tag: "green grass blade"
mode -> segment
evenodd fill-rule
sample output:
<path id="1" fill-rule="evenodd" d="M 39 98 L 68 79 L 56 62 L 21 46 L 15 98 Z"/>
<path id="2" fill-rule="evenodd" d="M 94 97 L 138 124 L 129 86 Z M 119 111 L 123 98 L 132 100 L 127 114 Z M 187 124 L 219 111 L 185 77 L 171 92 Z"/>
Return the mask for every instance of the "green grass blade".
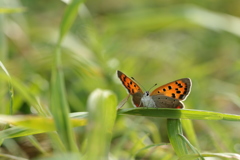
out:
<path id="1" fill-rule="evenodd" d="M 70 124 L 70 120 L 68 116 L 69 112 L 69 110 L 66 98 L 64 83 L 63 72 L 60 70 L 59 70 L 56 68 L 52 73 L 51 88 L 51 111 L 53 115 L 57 131 L 59 134 L 67 151 L 75 152 L 78 150 L 76 145 L 74 139 L 72 128 L 72 125 Z"/>
<path id="2" fill-rule="evenodd" d="M 199 148 L 198 140 L 197 139 L 196 134 L 193 127 L 192 121 L 187 119 L 182 119 L 181 122 L 182 122 L 183 130 L 185 131 L 186 135 L 191 143 L 197 148 Z"/>
<path id="3" fill-rule="evenodd" d="M 235 153 L 203 153 L 205 154 L 200 154 L 204 157 L 214 157 L 224 159 L 231 159 L 238 160 L 240 159 L 240 155 Z M 183 157 L 179 158 L 179 160 L 194 160 L 200 156 L 196 154 L 190 154 L 192 155 L 181 156 Z"/>
<path id="4" fill-rule="evenodd" d="M 60 153 L 62 154 L 56 154 L 51 156 L 45 157 L 41 157 L 33 159 L 35 160 L 80 160 L 79 158 L 81 155 L 77 153 Z"/>
<path id="5" fill-rule="evenodd" d="M 58 44 L 60 44 L 72 25 L 77 15 L 79 8 L 79 6 L 85 1 L 83 0 L 72 0 L 72 1 L 67 7 L 65 12 L 60 26 L 61 26 L 60 31 L 60 35 L 58 40 Z"/>
<path id="6" fill-rule="evenodd" d="M 25 136 L 35 134 L 46 132 L 55 131 L 56 129 L 52 118 L 41 117 L 33 116 L 10 116 L 0 115 L 0 120 L 9 124 L 16 126 L 16 127 L 11 128 L 1 131 L 0 132 L 0 139 L 3 139 L 17 137 Z M 73 127 L 83 126 L 87 123 L 86 119 L 81 118 L 81 119 L 72 118 L 70 121 Z"/>
<path id="7" fill-rule="evenodd" d="M 11 84 L 15 91 L 19 92 L 19 93 L 22 97 L 29 105 L 33 106 L 40 115 L 45 115 L 43 116 L 47 115 L 46 111 L 44 109 L 38 102 L 35 97 L 35 96 L 27 86 L 26 86 L 22 83 L 15 77 L 11 77 L 11 80 L 10 77 L 8 75 L 1 73 L 0 72 L 0 76 L 1 80 L 3 80 L 7 82 L 11 81 Z"/>
<path id="8" fill-rule="evenodd" d="M 14 128 L 9 128 L 2 131 L 0 131 L 0 139 L 1 143 L 2 143 L 4 139 L 13 138 L 25 136 L 36 134 L 40 133 L 39 131 L 28 129 L 20 127 L 12 127 Z"/>
<path id="9" fill-rule="evenodd" d="M 15 126 L 19 126 L 32 129 L 40 130 L 45 132 L 49 131 L 53 131 L 56 130 L 54 125 L 53 120 L 52 118 L 43 117 L 35 116 L 20 116 L 22 115 L 16 116 L 10 116 L 0 115 L 0 121 L 8 123 Z M 72 118 L 74 119 L 70 119 L 71 124 L 75 127 L 79 126 L 83 126 L 86 125 L 87 121 L 86 119 L 80 118 L 82 119 L 78 119 Z"/>
<path id="10" fill-rule="evenodd" d="M 207 124 L 210 129 L 211 129 L 211 133 L 210 135 L 213 146 L 214 145 L 216 152 L 236 152 L 236 147 L 235 149 L 236 143 L 236 139 L 232 138 L 229 138 L 229 132 L 225 132 L 230 128 L 227 128 L 220 123 L 213 121 L 208 121 Z M 222 145 L 219 145 L 219 142 L 220 140 Z"/>
<path id="11" fill-rule="evenodd" d="M 5 33 L 5 29 L 6 17 L 4 14 L 0 14 L 0 60 L 4 62 L 5 62 L 6 58 L 7 60 L 8 53 L 7 49 L 8 51 L 7 39 Z M 7 106 L 8 104 L 8 98 L 5 97 L 5 95 L 8 91 L 7 84 L 9 81 L 6 83 L 1 80 L 0 83 L 0 89 L 1 87 L 0 94 L 1 104 Z M 0 109 L 0 113 L 3 114 L 9 114 L 9 110 L 8 107 L 1 107 Z M 0 2 L 0 6 L 3 5 L 4 2 Z M 1 71 L 0 71 L 1 74 L 3 72 Z M 3 66 L 2 69 L 4 70 Z"/>
<path id="12" fill-rule="evenodd" d="M 86 158 L 87 159 L 107 159 L 108 154 L 110 145 L 110 141 L 112 136 L 112 130 L 115 122 L 116 114 L 116 110 L 117 102 L 116 97 L 112 92 L 98 89 L 97 88 L 90 96 L 88 100 L 87 106 L 88 106 L 89 115 L 88 134 L 87 132 L 88 138 Z"/>
<path id="13" fill-rule="evenodd" d="M 1 61 L 0 62 L 0 66 L 9 78 L 10 79 L 8 83 L 9 87 L 9 93 L 10 99 L 9 114 L 12 115 L 13 113 L 13 100 L 14 94 L 13 87 L 11 83 L 11 79 L 10 75 L 5 67 Z"/>
<path id="14" fill-rule="evenodd" d="M 171 144 L 178 157 L 180 157 L 188 154 L 188 152 L 185 142 L 185 141 L 179 136 L 183 134 L 182 129 L 181 123 L 180 119 L 167 119 L 167 124 L 168 136 Z"/>
<path id="15" fill-rule="evenodd" d="M 0 154 L 1 159 L 5 159 L 18 160 L 29 160 L 25 158 L 20 158 L 20 157 L 6 154 Z"/>
<path id="16" fill-rule="evenodd" d="M 40 144 L 36 138 L 32 135 L 27 136 L 28 139 L 33 146 L 39 150 L 37 151 L 40 151 L 43 155 L 47 156 L 48 154 L 46 150 L 45 152 L 45 150 Z"/>
<path id="17" fill-rule="evenodd" d="M 57 131 L 59 134 L 67 151 L 73 152 L 77 152 L 78 150 L 77 146 L 75 142 L 71 124 L 68 116 L 69 112 L 68 104 L 67 102 L 64 83 L 64 75 L 62 70 L 61 69 L 62 64 L 61 59 L 61 51 L 60 49 L 61 43 L 64 37 L 69 30 L 72 25 L 74 20 L 75 20 L 79 6 L 83 1 L 81 0 L 73 0 L 67 7 L 66 11 L 64 14 L 61 25 L 60 26 L 60 32 L 55 52 L 55 62 L 53 66 L 52 72 L 51 85 L 51 109 L 54 118 Z"/>
<path id="18" fill-rule="evenodd" d="M 25 12 L 26 10 L 26 8 L 0 8 L 0 14 L 5 13 L 3 14 L 17 13 Z"/>
<path id="19" fill-rule="evenodd" d="M 87 118 L 88 114 L 88 112 L 73 112 L 75 113 L 70 113 L 70 117 L 73 118 Z"/>
<path id="20" fill-rule="evenodd" d="M 193 152 L 194 153 L 198 154 L 200 159 L 203 160 L 204 160 L 204 159 L 201 155 L 199 151 L 191 144 L 185 136 L 181 134 L 180 136 L 186 143 Z"/>
<path id="21" fill-rule="evenodd" d="M 170 145 L 167 143 L 161 143 L 159 144 L 155 144 L 149 145 L 140 149 L 136 151 L 135 155 L 132 156 L 135 156 L 142 151 L 153 147 L 158 147 L 164 145 Z"/>
<path id="22" fill-rule="evenodd" d="M 221 120 L 236 121 L 240 121 L 240 116 L 238 115 L 231 114 L 227 114 L 215 112 L 198 110 L 182 109 L 176 109 L 154 108 L 132 108 L 130 109 L 120 109 L 118 112 L 118 114 L 126 114 L 139 116 L 156 117 L 168 118 L 179 119 L 179 118 L 184 119 L 189 119 L 208 120 Z"/>

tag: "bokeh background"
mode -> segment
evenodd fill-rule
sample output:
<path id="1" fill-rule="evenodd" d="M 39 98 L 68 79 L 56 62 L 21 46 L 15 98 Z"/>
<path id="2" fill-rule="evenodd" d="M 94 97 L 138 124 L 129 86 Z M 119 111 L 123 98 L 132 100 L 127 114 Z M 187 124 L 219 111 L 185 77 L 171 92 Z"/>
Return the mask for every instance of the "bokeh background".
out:
<path id="1" fill-rule="evenodd" d="M 98 1 L 88 0 L 82 6 L 71 30 L 65 39 L 62 48 L 63 53 L 62 58 L 68 102 L 72 113 L 86 111 L 86 104 L 89 94 L 97 88 L 112 90 L 117 95 L 119 102 L 127 96 L 127 92 L 121 84 L 116 75 L 116 70 L 120 70 L 129 76 L 133 76 L 141 85 L 148 89 L 156 83 L 160 85 L 181 78 L 188 77 L 192 79 L 192 90 L 185 103 L 186 109 L 206 110 L 240 115 L 240 12 L 239 8 L 240 4 L 239 0 L 201 1 L 163 0 L 159 1 L 151 0 L 135 0 L 131 1 L 123 0 L 119 1 L 103 0 Z M 12 76 L 17 78 L 29 87 L 42 105 L 49 106 L 49 91 L 53 54 L 57 39 L 62 16 L 66 7 L 66 3 L 58 0 L 49 1 L 45 0 L 38 1 L 24 0 L 0 0 L 0 8 L 14 8 L 12 12 L 0 14 L 0 58 Z M 114 130 L 111 151 L 112 155 L 124 159 L 129 157 L 129 153 L 138 148 L 135 142 L 143 138 L 146 144 L 168 142 L 165 119 L 118 115 Z M 229 152 L 240 153 L 239 122 L 193 120 L 194 127 L 201 151 L 212 152 Z M 170 159 L 174 157 L 174 153 L 170 145 L 143 152 L 138 156 L 153 159 L 160 156 L 164 159 Z M 36 113 L 17 91 L 14 96 L 14 114 L 32 114 Z M 9 98 L 4 95 L 7 93 L 1 93 L 1 105 L 0 110 L 2 114 L 7 113 L 5 106 L 9 104 Z M 84 134 L 84 129 L 78 129 L 78 135 Z M 130 101 L 123 108 L 133 107 Z M 1 82 L 1 88 L 6 88 L 5 84 Z"/>

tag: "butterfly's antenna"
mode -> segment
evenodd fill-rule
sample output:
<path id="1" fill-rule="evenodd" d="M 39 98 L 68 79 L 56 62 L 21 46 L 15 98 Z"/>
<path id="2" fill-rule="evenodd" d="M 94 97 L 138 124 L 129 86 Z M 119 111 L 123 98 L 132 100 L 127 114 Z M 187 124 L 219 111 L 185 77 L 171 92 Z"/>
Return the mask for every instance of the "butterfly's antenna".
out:
<path id="1" fill-rule="evenodd" d="M 157 83 L 153 85 L 148 91 L 149 91 L 154 87 L 158 84 Z"/>
<path id="2" fill-rule="evenodd" d="M 146 89 L 135 79 L 133 78 L 135 77 L 130 77 L 135 81 L 146 91 Z"/>

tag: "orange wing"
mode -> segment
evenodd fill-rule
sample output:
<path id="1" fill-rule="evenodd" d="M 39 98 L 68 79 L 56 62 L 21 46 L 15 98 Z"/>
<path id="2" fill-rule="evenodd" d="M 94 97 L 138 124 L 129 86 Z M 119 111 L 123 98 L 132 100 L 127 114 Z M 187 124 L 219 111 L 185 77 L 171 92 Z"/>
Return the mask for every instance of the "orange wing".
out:
<path id="1" fill-rule="evenodd" d="M 123 73 L 121 71 L 117 71 L 118 76 L 122 83 L 131 95 L 132 95 L 138 92 L 143 93 L 141 89 L 133 80 L 128 77 Z"/>
<path id="2" fill-rule="evenodd" d="M 181 100 L 185 100 L 186 98 L 190 92 L 191 88 L 191 80 L 188 78 L 183 78 L 169 83 L 159 87 L 154 90 L 150 95 L 163 95 L 177 99 Z"/>

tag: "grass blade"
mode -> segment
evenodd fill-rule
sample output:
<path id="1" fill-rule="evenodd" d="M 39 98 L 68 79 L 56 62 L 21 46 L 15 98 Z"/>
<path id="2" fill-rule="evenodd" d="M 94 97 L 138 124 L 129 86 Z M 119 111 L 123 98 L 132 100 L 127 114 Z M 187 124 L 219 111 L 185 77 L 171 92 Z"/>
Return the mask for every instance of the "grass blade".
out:
<path id="1" fill-rule="evenodd" d="M 1 61 L 0 62 L 0 66 L 9 78 L 9 82 L 8 83 L 9 87 L 9 91 L 10 101 L 9 114 L 12 115 L 13 113 L 13 100 L 14 94 L 13 87 L 11 83 L 11 78 L 7 70 Z"/>
<path id="2" fill-rule="evenodd" d="M 72 1 L 67 7 L 65 12 L 60 26 L 61 26 L 60 31 L 60 35 L 58 40 L 58 44 L 60 44 L 72 25 L 77 15 L 79 8 L 79 6 L 85 1 L 83 0 L 72 0 Z"/>
<path id="3" fill-rule="evenodd" d="M 202 157 L 214 157 L 224 159 L 228 158 L 226 159 L 231 159 L 240 160 L 240 156 L 239 154 L 231 153 L 205 153 L 200 155 L 202 155 Z M 179 158 L 179 160 L 187 160 L 185 159 L 190 160 L 194 160 L 200 156 L 196 154 L 190 154 L 192 155 L 181 156 L 183 157 Z"/>
<path id="4" fill-rule="evenodd" d="M 199 148 L 199 146 L 195 131 L 194 130 L 192 121 L 187 119 L 183 119 L 181 120 L 182 122 L 183 130 L 185 131 L 186 135 L 191 143 L 197 148 Z"/>
<path id="5" fill-rule="evenodd" d="M 97 88 L 90 96 L 88 100 L 89 119 L 88 130 L 88 141 L 87 148 L 86 159 L 107 159 L 108 151 L 110 146 L 110 142 L 112 135 L 112 130 L 115 122 L 116 114 L 116 110 L 117 102 L 116 97 L 112 92 L 98 89 Z"/>
<path id="6" fill-rule="evenodd" d="M 200 159 L 203 160 L 205 159 L 201 156 L 201 155 L 199 151 L 190 143 L 184 135 L 180 135 L 180 136 L 186 143 L 193 152 L 194 153 L 198 154 Z"/>
<path id="7" fill-rule="evenodd" d="M 130 109 L 120 109 L 118 112 L 118 114 L 126 114 L 139 116 L 156 117 L 168 118 L 177 119 L 181 118 L 182 119 L 189 119 L 208 120 L 221 120 L 236 121 L 240 121 L 240 117 L 239 115 L 227 114 L 217 112 L 207 111 L 198 110 L 182 109 L 177 109 L 153 108 L 132 108 Z"/>
<path id="8" fill-rule="evenodd" d="M 168 145 L 168 143 L 161 143 L 159 144 L 155 144 L 149 145 L 140 149 L 136 151 L 135 155 L 134 155 L 131 157 L 135 156 L 135 158 L 137 154 L 144 150 L 154 147 L 158 147 L 164 145 Z"/>
<path id="9" fill-rule="evenodd" d="M 25 12 L 26 10 L 26 8 L 0 8 L 0 14 L 4 14 L 2 13 L 6 14 L 15 13 Z"/>
<path id="10" fill-rule="evenodd" d="M 171 144 L 178 157 L 180 157 L 188 154 L 188 153 L 185 142 L 179 135 L 181 135 L 183 134 L 182 129 L 181 123 L 180 119 L 167 119 L 167 124 L 168 136 Z"/>
<path id="11" fill-rule="evenodd" d="M 74 139 L 72 128 L 68 115 L 69 114 L 69 110 L 68 106 L 65 92 L 64 79 L 64 75 L 62 70 L 61 69 L 62 64 L 61 59 L 61 51 L 60 49 L 61 43 L 64 37 L 69 30 L 73 23 L 73 22 L 77 15 L 77 13 L 79 6 L 83 1 L 81 0 L 73 0 L 68 6 L 64 14 L 61 25 L 60 26 L 60 32 L 55 52 L 55 62 L 52 70 L 51 87 L 51 111 L 52 111 L 55 122 L 56 127 L 59 134 L 67 151 L 73 152 L 77 152 L 78 150 L 77 146 Z"/>
<path id="12" fill-rule="evenodd" d="M 18 160 L 29 160 L 25 158 L 20 158 L 20 157 L 6 154 L 0 154 L 0 157 L 4 159 Z"/>
<path id="13" fill-rule="evenodd" d="M 58 68 L 54 69 L 52 73 L 51 88 L 51 109 L 54 119 L 57 131 L 59 134 L 67 151 L 75 152 L 78 150 L 76 145 L 74 141 L 74 138 L 71 123 L 70 125 L 70 120 L 68 116 L 69 112 L 69 110 L 66 98 L 64 83 L 63 73 L 61 70 L 57 70 L 57 69 Z"/>
<path id="14" fill-rule="evenodd" d="M 13 125 L 16 127 L 6 129 L 2 131 L 0 131 L 0 139 L 5 139 L 7 138 L 20 137 L 35 134 L 46 132 L 55 131 L 56 129 L 52 118 L 41 117 L 33 116 L 10 116 L 0 115 L 0 118 L 1 122 L 5 122 L 9 124 Z M 87 122 L 86 119 L 80 118 L 82 119 L 78 119 L 72 118 L 70 121 L 73 127 L 82 126 L 86 125 Z"/>

